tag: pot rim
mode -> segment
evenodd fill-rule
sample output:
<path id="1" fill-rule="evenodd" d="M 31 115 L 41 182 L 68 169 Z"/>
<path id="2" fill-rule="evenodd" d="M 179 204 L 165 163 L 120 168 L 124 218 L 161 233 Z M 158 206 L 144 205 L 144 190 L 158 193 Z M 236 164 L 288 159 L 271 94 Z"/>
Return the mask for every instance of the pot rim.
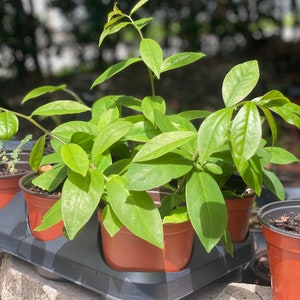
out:
<path id="1" fill-rule="evenodd" d="M 38 196 L 42 196 L 49 199 L 58 199 L 62 197 L 57 195 L 45 194 L 41 193 L 30 190 L 27 188 L 26 187 L 23 182 L 26 178 L 27 179 L 31 181 L 30 179 L 32 179 L 38 175 L 36 172 L 32 171 L 32 172 L 27 173 L 20 178 L 18 182 L 19 186 L 22 191 L 32 195 Z"/>
<path id="2" fill-rule="evenodd" d="M 266 220 L 267 216 L 273 212 L 278 212 L 278 215 L 285 213 L 287 211 L 279 212 L 285 209 L 290 211 L 296 208 L 297 208 L 300 214 L 300 200 L 298 197 L 297 199 L 289 200 L 285 200 L 273 202 L 267 204 L 263 206 L 258 210 L 257 215 L 259 221 L 262 225 L 270 230 L 284 235 L 290 237 L 300 240 L 300 234 L 286 231 L 269 224 Z"/>

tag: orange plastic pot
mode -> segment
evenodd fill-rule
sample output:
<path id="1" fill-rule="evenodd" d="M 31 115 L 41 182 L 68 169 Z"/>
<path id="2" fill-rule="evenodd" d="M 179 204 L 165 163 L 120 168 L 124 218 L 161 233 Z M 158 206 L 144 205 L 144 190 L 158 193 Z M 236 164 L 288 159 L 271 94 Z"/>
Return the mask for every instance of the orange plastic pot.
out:
<path id="1" fill-rule="evenodd" d="M 258 212 L 258 218 L 262 225 L 262 231 L 267 243 L 268 256 L 269 260 L 270 271 L 273 299 L 274 300 L 282 300 L 299 299 L 300 273 L 300 235 L 284 231 L 268 224 L 267 219 L 274 217 L 278 217 L 284 214 L 288 214 L 293 211 L 295 215 L 300 213 L 300 200 L 289 200 L 287 201 L 280 201 L 268 204 L 260 208 Z"/>
<path id="2" fill-rule="evenodd" d="M 230 233 L 232 241 L 238 243 L 242 242 L 247 238 L 249 227 L 249 219 L 251 214 L 252 206 L 255 200 L 256 195 L 252 195 L 244 198 L 229 198 L 225 199 L 225 201 L 228 213 L 228 220 L 227 227 Z"/>
<path id="3" fill-rule="evenodd" d="M 25 174 L 15 174 L 17 175 L 13 175 L 2 177 L 0 177 L 0 209 L 1 209 L 7 205 L 13 198 L 20 189 L 18 183 L 19 179 Z"/>
<path id="4" fill-rule="evenodd" d="M 107 265 L 113 269 L 121 271 L 154 271 L 177 272 L 185 268 L 190 261 L 194 237 L 194 231 L 190 221 L 177 224 L 163 224 L 164 236 L 164 248 L 161 249 L 138 237 L 131 233 L 127 228 L 122 227 L 112 238 L 103 226 L 101 213 L 98 213 L 98 217 L 101 225 L 101 231 L 103 255 Z"/>
<path id="5" fill-rule="evenodd" d="M 36 175 L 35 173 L 31 173 L 22 177 L 19 181 L 19 185 L 22 191 L 27 205 L 28 221 L 31 232 L 34 237 L 39 240 L 46 241 L 52 240 L 62 236 L 63 232 L 63 220 L 53 226 L 43 231 L 35 231 L 34 229 L 41 224 L 42 219 L 45 214 L 53 205 L 59 198 L 59 196 L 42 194 L 37 192 L 32 191 L 27 188 L 31 185 L 31 181 Z"/>
<path id="6" fill-rule="evenodd" d="M 20 158 L 25 160 L 17 163 L 15 166 L 16 169 L 23 170 L 22 172 L 10 175 L 0 177 L 0 209 L 1 209 L 7 205 L 20 190 L 18 183 L 20 178 L 25 174 L 29 172 L 30 169 L 28 160 L 27 159 L 29 158 L 28 154 L 21 152 Z M 8 157 L 10 157 L 10 154 L 7 154 Z"/>

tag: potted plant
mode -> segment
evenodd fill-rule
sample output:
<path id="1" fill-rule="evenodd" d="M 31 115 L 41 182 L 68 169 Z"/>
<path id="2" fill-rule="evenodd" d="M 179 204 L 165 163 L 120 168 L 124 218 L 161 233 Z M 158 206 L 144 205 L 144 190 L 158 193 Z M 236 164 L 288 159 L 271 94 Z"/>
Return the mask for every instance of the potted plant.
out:
<path id="1" fill-rule="evenodd" d="M 0 138 L 0 168 L 1 172 L 0 179 L 0 208 L 6 206 L 19 190 L 18 181 L 24 174 L 30 171 L 29 162 L 29 153 L 25 153 L 22 149 L 25 144 L 31 139 L 31 135 L 28 135 L 21 140 L 15 147 L 16 148 L 11 147 L 11 149 L 4 149 L 4 144 L 1 140 L 6 140 L 6 136 L 4 128 L 1 125 L 1 119 L 0 121 L 0 130 L 1 134 Z M 0 114 L 0 118 L 6 117 Z"/>
<path id="2" fill-rule="evenodd" d="M 50 164 L 54 167 L 36 178 L 33 183 L 45 190 L 51 190 L 63 184 L 61 197 L 44 217 L 43 222 L 36 230 L 43 230 L 63 220 L 66 234 L 70 239 L 75 238 L 96 210 L 100 210 L 101 225 L 105 236 L 115 237 L 125 228 L 139 238 L 159 249 L 161 257 L 168 259 L 173 256 L 175 246 L 166 253 L 164 232 L 169 224 L 191 224 L 205 249 L 209 252 L 221 241 L 229 252 L 234 252 L 227 226 L 228 214 L 224 196 L 231 195 L 242 197 L 245 193 L 241 187 L 232 189 L 232 183 L 241 182 L 244 187 L 251 188 L 258 196 L 264 183 L 282 199 L 285 191 L 276 176 L 265 168 L 269 163 L 287 163 L 298 160 L 285 150 L 274 146 L 277 135 L 276 123 L 272 114 L 277 113 L 286 121 L 299 127 L 299 108 L 278 91 L 272 91 L 262 96 L 250 100 L 246 99 L 259 79 L 258 61 L 251 61 L 235 66 L 226 76 L 223 83 L 223 96 L 225 107 L 212 113 L 201 111 L 186 111 L 170 115 L 166 111 L 166 101 L 156 94 L 155 82 L 163 73 L 192 63 L 203 57 L 202 53 L 187 52 L 174 54 L 164 58 L 162 49 L 156 41 L 144 37 L 142 30 L 152 19 L 146 18 L 134 20 L 135 12 L 148 1 L 141 0 L 133 7 L 128 15 L 124 13 L 115 5 L 101 34 L 99 44 L 107 37 L 129 26 L 134 27 L 140 38 L 138 55 L 112 65 L 95 80 L 92 87 L 104 82 L 134 63 L 144 63 L 150 79 L 152 95 L 141 100 L 131 96 L 117 95 L 106 96 L 96 101 L 91 108 L 91 118 L 87 121 L 72 121 L 63 123 L 50 132 L 40 127 L 51 139 L 51 144 L 54 152 L 43 157 L 42 153 L 45 143 L 45 135 L 38 140 L 31 154 L 31 166 L 35 171 L 41 165 Z M 64 110 L 53 102 L 36 110 L 33 115 L 63 114 Z M 267 145 L 262 135 L 263 124 L 268 122 L 272 135 L 271 146 Z M 56 87 L 45 87 L 33 91 L 26 97 L 26 101 L 49 91 L 55 91 Z M 165 188 L 168 192 L 157 202 L 151 195 L 154 190 Z M 193 120 L 205 118 L 198 129 L 194 126 Z M 117 246 L 126 256 L 133 250 Z M 159 270 L 167 270 L 164 259 Z M 122 115 L 123 107 L 133 112 Z M 234 180 L 237 173 L 242 180 Z M 260 110 L 265 118 L 259 115 Z"/>
<path id="3" fill-rule="evenodd" d="M 262 225 L 262 231 L 267 243 L 267 247 L 269 262 L 273 299 L 294 299 L 298 297 L 299 272 L 300 262 L 300 250 L 299 246 L 300 242 L 300 202 L 298 198 L 297 200 L 292 200 L 278 201 L 267 204 L 260 208 L 258 212 L 258 218 Z"/>

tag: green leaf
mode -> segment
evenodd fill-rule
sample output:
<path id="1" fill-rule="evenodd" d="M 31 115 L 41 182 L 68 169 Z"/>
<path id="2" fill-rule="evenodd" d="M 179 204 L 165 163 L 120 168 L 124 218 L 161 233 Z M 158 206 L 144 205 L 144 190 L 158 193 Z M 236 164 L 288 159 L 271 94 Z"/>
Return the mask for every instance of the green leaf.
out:
<path id="1" fill-rule="evenodd" d="M 57 86 L 43 86 L 36 88 L 32 90 L 28 93 L 25 96 L 22 101 L 22 103 L 24 103 L 29 100 L 43 95 L 47 93 L 51 93 L 57 91 L 65 90 L 67 86 L 64 84 Z"/>
<path id="2" fill-rule="evenodd" d="M 137 2 L 134 6 L 130 12 L 130 16 L 140 9 L 140 7 L 142 7 L 146 2 L 147 4 L 148 0 L 141 0 Z"/>
<path id="3" fill-rule="evenodd" d="M 123 225 L 117 217 L 111 208 L 112 207 L 108 204 L 104 207 L 102 215 L 102 221 L 105 228 L 112 238 L 117 232 L 118 232 Z"/>
<path id="4" fill-rule="evenodd" d="M 239 111 L 235 117 L 232 124 L 231 133 L 231 138 L 232 152 L 235 159 L 237 162 L 240 158 L 247 160 L 251 158 L 256 152 L 259 146 L 261 140 L 262 134 L 261 122 L 259 113 L 257 108 L 255 104 L 251 102 L 246 102 L 243 106 Z"/>
<path id="5" fill-rule="evenodd" d="M 46 136 L 44 135 L 42 135 L 36 142 L 33 147 L 30 154 L 30 161 L 29 159 L 31 169 L 36 172 L 41 164 L 41 163 L 43 156 L 45 144 L 45 140 Z"/>
<path id="6" fill-rule="evenodd" d="M 173 153 L 168 153 L 156 159 L 145 162 L 139 163 L 134 163 L 130 164 L 127 174 L 128 184 L 126 187 L 131 190 L 148 190 L 153 188 L 162 186 L 169 182 L 173 179 L 178 178 L 188 173 L 192 169 L 193 165 L 193 161 L 187 159 L 177 154 Z"/>
<path id="7" fill-rule="evenodd" d="M 62 115 L 71 114 L 75 114 L 84 112 L 92 110 L 87 106 L 82 104 L 75 101 L 69 100 L 58 100 L 50 103 L 48 103 L 39 107 L 32 112 L 31 116 L 37 115 L 44 116 Z"/>
<path id="8" fill-rule="evenodd" d="M 223 82 L 222 91 L 223 99 L 226 107 L 232 107 L 236 104 L 243 100 L 253 90 L 257 83 L 259 78 L 259 71 L 258 64 L 256 60 L 251 60 L 253 61 L 248 61 L 244 63 L 237 65 L 230 70 L 225 77 Z"/>
<path id="9" fill-rule="evenodd" d="M 270 131 L 271 129 L 272 140 L 272 144 L 274 145 L 277 139 L 277 125 L 274 117 L 272 113 L 267 109 L 263 107 L 261 107 L 261 109 L 263 112 L 266 118 L 269 125 Z"/>
<path id="10" fill-rule="evenodd" d="M 283 118 L 286 122 L 295 126 L 299 129 L 300 129 L 300 119 L 298 109 L 299 111 L 299 107 L 292 104 L 292 103 L 288 103 L 284 105 L 279 107 L 274 107 L 270 108 L 272 111 L 276 113 Z"/>
<path id="11" fill-rule="evenodd" d="M 236 166 L 239 173 L 242 178 L 247 185 L 249 187 L 253 189 L 257 195 L 260 195 L 262 187 L 262 168 L 260 160 L 257 155 L 254 155 L 251 159 L 245 160 L 247 159 L 240 159 L 237 161 L 235 161 Z"/>
<path id="12" fill-rule="evenodd" d="M 267 188 L 279 198 L 279 199 L 284 200 L 285 196 L 285 190 L 281 182 L 277 176 L 274 173 L 267 170 L 263 168 L 263 181 Z"/>
<path id="13" fill-rule="evenodd" d="M 185 199 L 183 195 L 173 194 L 168 194 L 161 200 L 161 204 L 159 208 L 159 211 L 162 219 L 167 216 L 171 214 L 174 209 L 175 208 L 180 205 L 180 204 L 185 203 Z M 186 207 L 184 207 L 186 212 Z"/>
<path id="14" fill-rule="evenodd" d="M 171 132 L 166 132 L 154 137 L 145 144 L 142 147 L 136 155 L 133 160 L 133 162 L 138 162 L 145 161 L 157 158 L 167 153 L 172 151 L 186 143 L 196 137 L 196 133 L 191 131 L 173 131 Z"/>
<path id="15" fill-rule="evenodd" d="M 285 149 L 278 147 L 265 147 L 264 149 L 270 153 L 271 155 L 270 163 L 279 164 L 288 164 L 296 162 L 299 162 L 299 159 L 292 153 Z"/>
<path id="16" fill-rule="evenodd" d="M 3 140 L 8 140 L 10 139 L 18 132 L 19 124 L 18 118 L 11 112 L 1 112 L 0 115 L 0 139 Z"/>
<path id="17" fill-rule="evenodd" d="M 144 116 L 153 124 L 155 124 L 155 112 L 156 110 L 162 112 L 160 113 L 165 114 L 166 110 L 166 104 L 163 98 L 159 96 L 155 96 L 157 97 L 145 97 L 142 102 L 142 108 Z"/>
<path id="18" fill-rule="evenodd" d="M 184 205 L 173 210 L 170 215 L 164 217 L 163 222 L 164 224 L 169 223 L 176 224 L 185 222 L 189 220 L 189 215 L 188 217 L 187 209 Z"/>
<path id="19" fill-rule="evenodd" d="M 146 142 L 153 137 L 159 134 L 160 132 L 156 127 L 155 129 L 151 122 L 147 121 L 136 122 L 138 123 L 133 124 L 131 128 L 125 136 L 126 140 L 141 142 Z"/>
<path id="20" fill-rule="evenodd" d="M 67 175 L 67 170 L 66 166 L 62 164 L 58 164 L 53 167 L 49 170 L 43 173 L 37 177 L 32 180 L 32 183 L 37 186 L 44 190 L 51 192 L 56 190 L 59 186 L 65 179 Z"/>
<path id="21" fill-rule="evenodd" d="M 178 115 L 183 117 L 189 120 L 201 119 L 204 118 L 208 117 L 211 113 L 212 112 L 201 110 L 188 110 L 178 113 Z"/>
<path id="22" fill-rule="evenodd" d="M 189 179 L 188 179 L 186 187 L 186 200 L 188 213 L 193 226 L 202 244 L 208 253 L 217 245 L 225 231 L 227 226 L 227 211 L 224 199 L 221 191 L 216 181 L 208 174 L 202 171 L 195 171 Z"/>
<path id="23" fill-rule="evenodd" d="M 202 123 L 199 128 L 198 135 L 198 140 L 199 160 L 202 164 L 206 160 L 207 160 L 209 156 L 217 150 L 219 146 L 223 144 L 227 137 L 227 133 L 229 129 L 231 118 L 233 112 L 233 108 L 225 108 L 217 111 L 209 115 Z"/>
<path id="24" fill-rule="evenodd" d="M 224 234 L 221 239 L 222 244 L 223 246 L 231 256 L 232 258 L 234 254 L 234 248 L 229 231 L 227 230 L 225 230 Z"/>
<path id="25" fill-rule="evenodd" d="M 129 122 L 123 121 L 117 121 L 108 125 L 104 128 L 103 129 L 95 139 L 92 151 L 92 159 L 94 160 L 96 159 L 98 155 L 100 155 L 108 149 L 115 143 L 121 139 L 125 135 L 126 135 L 132 126 L 133 125 Z"/>
<path id="26" fill-rule="evenodd" d="M 63 187 L 61 199 L 62 201 L 62 215 L 68 237 L 72 240 L 85 225 L 88 222 L 92 215 L 96 210 L 104 189 L 104 180 L 102 172 L 96 169 L 89 171 L 85 177 L 71 171 L 68 173 L 68 177 Z"/>
<path id="27" fill-rule="evenodd" d="M 140 47 L 140 51 L 141 57 L 144 62 L 147 66 L 155 75 L 159 80 L 160 77 L 160 72 L 161 66 L 163 59 L 163 54 L 162 50 L 160 46 L 157 42 L 152 39 L 146 38 L 145 38 L 141 40 Z"/>
<path id="28" fill-rule="evenodd" d="M 151 17 L 147 18 L 144 18 L 134 21 L 134 25 L 138 27 L 141 30 L 143 28 L 153 20 L 153 18 Z"/>
<path id="29" fill-rule="evenodd" d="M 272 107 L 278 106 L 282 106 L 290 102 L 288 98 L 284 96 L 281 92 L 276 90 L 272 90 L 267 93 L 262 97 L 259 99 L 258 104 L 261 106 L 269 108 Z"/>
<path id="30" fill-rule="evenodd" d="M 92 84 L 91 88 L 93 88 L 97 85 L 101 84 L 118 73 L 134 63 L 142 61 L 140 58 L 130 58 L 125 60 L 124 60 L 113 65 L 107 69 L 98 77 L 96 79 Z"/>
<path id="31" fill-rule="evenodd" d="M 85 177 L 87 173 L 89 168 L 89 159 L 86 153 L 80 146 L 76 144 L 71 143 L 69 144 L 64 144 L 61 148 L 61 156 L 64 162 L 70 169 L 79 174 Z"/>
<path id="32" fill-rule="evenodd" d="M 113 22 L 107 27 L 107 25 L 102 32 L 100 36 L 98 46 L 100 47 L 104 39 L 108 36 L 114 34 L 118 32 L 126 26 L 132 24 L 129 22 L 121 22 L 117 23 Z"/>
<path id="33" fill-rule="evenodd" d="M 181 53 L 177 53 L 172 55 L 168 57 L 162 62 L 160 72 L 161 73 L 178 68 L 191 64 L 205 56 L 205 54 L 196 52 L 183 52 Z"/>
<path id="34" fill-rule="evenodd" d="M 125 187 L 126 183 L 123 178 L 116 176 L 111 176 L 107 182 L 107 190 L 109 203 L 113 209 L 114 212 L 123 225 L 134 234 L 139 237 L 160 248 L 164 248 L 162 221 L 159 212 L 150 196 L 145 192 L 128 191 Z"/>
<path id="35" fill-rule="evenodd" d="M 54 204 L 46 213 L 43 217 L 42 220 L 41 224 L 38 227 L 34 228 L 34 231 L 42 231 L 47 229 L 53 226 L 62 220 L 61 205 L 61 198 L 54 203 Z"/>

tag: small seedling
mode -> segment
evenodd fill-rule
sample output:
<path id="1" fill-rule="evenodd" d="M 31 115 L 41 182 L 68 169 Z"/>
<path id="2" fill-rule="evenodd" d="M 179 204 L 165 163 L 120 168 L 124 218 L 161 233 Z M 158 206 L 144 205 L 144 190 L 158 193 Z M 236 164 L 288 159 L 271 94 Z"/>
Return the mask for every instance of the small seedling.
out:
<path id="1" fill-rule="evenodd" d="M 15 173 L 16 168 L 15 167 L 16 165 L 19 161 L 19 157 L 21 152 L 24 145 L 32 139 L 32 135 L 30 134 L 28 135 L 27 135 L 21 140 L 17 146 L 12 152 L 8 153 L 4 150 L 1 150 L 2 149 L 4 145 L 2 141 L 0 140 L 0 166 L 4 164 L 5 168 L 9 174 L 11 174 Z"/>

